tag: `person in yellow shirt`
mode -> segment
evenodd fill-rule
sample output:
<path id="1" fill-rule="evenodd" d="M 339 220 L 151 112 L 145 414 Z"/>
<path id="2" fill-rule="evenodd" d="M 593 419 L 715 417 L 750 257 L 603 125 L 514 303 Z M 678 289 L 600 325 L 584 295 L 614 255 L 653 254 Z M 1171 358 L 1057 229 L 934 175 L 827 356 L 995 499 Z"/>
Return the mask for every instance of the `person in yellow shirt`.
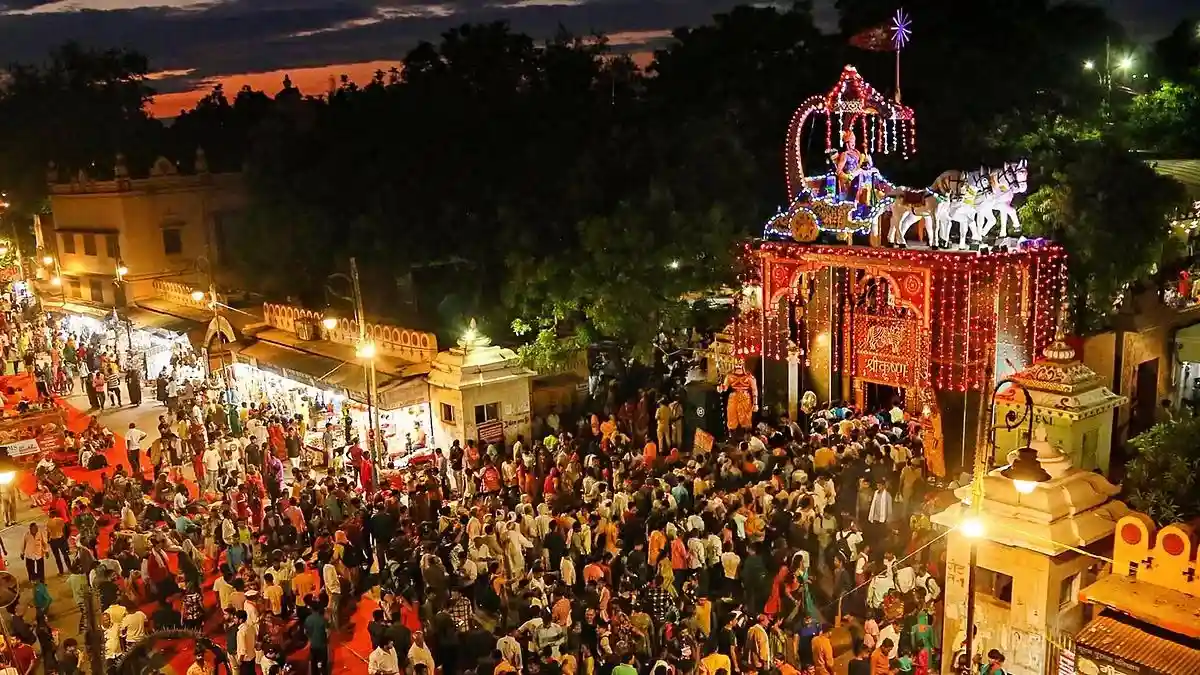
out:
<path id="1" fill-rule="evenodd" d="M 318 584 L 315 573 L 307 569 L 303 561 L 296 561 L 295 566 L 296 572 L 292 580 L 292 586 L 295 597 L 297 613 L 302 619 L 307 616 L 308 611 L 307 602 L 307 597 L 315 594 L 318 590 Z"/>
<path id="2" fill-rule="evenodd" d="M 831 447 L 826 446 L 820 448 L 814 453 L 813 460 L 814 468 L 819 470 L 824 469 L 828 469 L 836 464 L 837 455 L 835 450 Z"/>
<path id="3" fill-rule="evenodd" d="M 282 587 L 276 580 L 273 574 L 268 572 L 264 576 L 265 586 L 263 589 L 263 596 L 267 602 L 269 611 L 276 616 L 282 615 L 283 609 L 283 591 Z"/>
<path id="4" fill-rule="evenodd" d="M 653 567 L 657 564 L 659 557 L 665 549 L 667 542 L 665 534 L 660 530 L 652 530 L 649 535 L 648 541 L 647 558 L 648 565 Z"/>
<path id="5" fill-rule="evenodd" d="M 725 675 L 732 675 L 732 666 L 730 658 L 726 655 L 719 652 L 717 645 L 709 647 L 710 652 L 703 658 L 699 661 L 698 671 L 699 675 L 717 675 L 722 672 Z"/>
<path id="6" fill-rule="evenodd" d="M 195 651 L 195 658 L 194 663 L 189 666 L 186 675 L 213 675 L 214 671 L 213 667 L 207 663 L 204 649 L 197 648 Z"/>

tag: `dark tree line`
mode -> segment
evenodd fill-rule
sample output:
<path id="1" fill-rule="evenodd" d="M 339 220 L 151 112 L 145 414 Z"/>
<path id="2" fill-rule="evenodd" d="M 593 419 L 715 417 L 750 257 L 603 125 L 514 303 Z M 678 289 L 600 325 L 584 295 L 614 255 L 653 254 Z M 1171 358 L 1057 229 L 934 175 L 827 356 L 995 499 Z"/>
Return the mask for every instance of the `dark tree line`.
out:
<path id="1" fill-rule="evenodd" d="M 108 160 L 119 149 L 136 162 L 167 152 L 185 164 L 201 146 L 215 169 L 246 168 L 253 199 L 234 243 L 241 275 L 264 293 L 297 295 L 310 305 L 323 303 L 323 279 L 357 256 L 372 312 L 422 316 L 448 338 L 475 316 L 494 338 L 532 340 L 537 363 L 565 348 L 613 338 L 648 356 L 655 334 L 687 326 L 694 318 L 680 296 L 735 284 L 738 239 L 758 233 L 765 218 L 784 202 L 783 142 L 788 120 L 803 98 L 830 88 L 844 63 L 854 63 L 880 90 L 894 89 L 893 55 L 850 48 L 847 36 L 888 19 L 896 5 L 879 0 L 839 0 L 843 33 L 825 36 L 815 27 L 809 2 L 786 9 L 739 7 L 702 26 L 680 28 L 645 72 L 598 39 L 562 34 L 542 42 L 498 24 L 464 26 L 409 51 L 401 68 L 359 84 L 344 78 L 331 93 L 300 92 L 288 83 L 278 93 L 214 91 L 166 128 L 145 115 L 147 64 L 134 53 L 64 51 L 48 66 L 28 69 L 26 85 L 0 96 L 0 132 L 21 149 L 0 161 L 0 181 L 22 191 L 24 211 L 37 209 L 42 166 L 53 157 L 64 170 Z M 1181 195 L 1127 150 L 1169 137 L 1195 140 L 1196 96 L 1165 96 L 1164 89 L 1194 85 L 1197 50 L 1182 37 L 1187 26 L 1140 54 L 1155 77 L 1110 98 L 1082 62 L 1102 56 L 1107 35 L 1117 50 L 1134 49 L 1100 7 L 1044 0 L 980 3 L 929 0 L 911 8 L 915 37 L 902 56 L 904 102 L 917 110 L 918 153 L 908 162 L 881 157 L 884 172 L 909 185 L 925 185 L 943 170 L 1030 157 L 1036 193 L 1025 213 L 1029 232 L 1062 237 L 1072 249 L 1077 318 L 1084 327 L 1102 324 L 1113 295 L 1146 274 L 1161 255 Z M 12 122 L 34 127 L 27 142 Z"/>

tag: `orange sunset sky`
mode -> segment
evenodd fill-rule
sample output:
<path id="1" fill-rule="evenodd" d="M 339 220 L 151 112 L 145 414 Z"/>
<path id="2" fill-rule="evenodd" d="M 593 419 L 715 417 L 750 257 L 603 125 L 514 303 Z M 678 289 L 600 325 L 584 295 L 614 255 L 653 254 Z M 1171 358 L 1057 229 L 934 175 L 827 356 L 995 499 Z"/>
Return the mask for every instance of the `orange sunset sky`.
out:
<path id="1" fill-rule="evenodd" d="M 444 32 L 466 23 L 507 21 L 513 29 L 543 40 L 564 28 L 578 35 L 605 34 L 618 49 L 635 54 L 644 66 L 652 50 L 668 41 L 671 28 L 702 25 L 739 4 L 791 6 L 793 0 L 0 0 L 0 62 L 39 63 L 55 47 L 71 40 L 93 48 L 123 47 L 145 53 L 155 74 L 153 112 L 160 117 L 173 117 L 220 83 L 231 94 L 246 85 L 274 94 L 286 74 L 307 94 L 327 92 L 330 78 L 344 74 L 364 84 L 376 69 L 388 70 L 421 40 L 437 42 Z M 1135 39 L 1151 39 L 1165 34 L 1185 15 L 1197 12 L 1197 0 L 1104 0 L 1107 6 Z M 815 22 L 824 30 L 836 30 L 838 16 L 834 0 L 812 0 Z"/>

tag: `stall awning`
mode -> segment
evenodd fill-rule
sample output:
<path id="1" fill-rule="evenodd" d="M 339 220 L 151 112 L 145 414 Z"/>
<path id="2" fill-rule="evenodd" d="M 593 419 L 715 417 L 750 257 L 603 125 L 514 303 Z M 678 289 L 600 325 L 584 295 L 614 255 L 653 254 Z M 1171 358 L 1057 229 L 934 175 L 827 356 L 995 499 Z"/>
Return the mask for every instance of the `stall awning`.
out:
<path id="1" fill-rule="evenodd" d="M 1178 359 L 1182 362 L 1189 362 L 1200 363 L 1200 324 L 1194 325 L 1179 329 L 1176 333 L 1175 338 Z"/>
<path id="2" fill-rule="evenodd" d="M 180 335 L 186 335 L 199 328 L 206 327 L 202 323 L 189 319 L 142 308 L 132 308 L 127 311 L 127 316 L 135 328 L 146 330 L 161 330 Z"/>
<path id="3" fill-rule="evenodd" d="M 58 300 L 43 300 L 43 306 L 46 310 L 55 312 L 85 316 L 101 320 L 111 318 L 113 314 L 112 308 L 107 308 L 103 307 Z"/>
<path id="4" fill-rule="evenodd" d="M 237 362 L 248 363 L 268 372 L 321 389 L 344 390 L 348 396 L 365 404 L 368 389 L 367 378 L 361 365 L 260 341 L 239 349 L 236 358 Z M 376 388 L 380 398 L 379 407 L 383 409 L 394 409 L 424 402 L 428 395 L 422 376 L 402 377 L 383 372 L 376 372 Z"/>
<path id="5" fill-rule="evenodd" d="M 1105 613 L 1091 621 L 1076 637 L 1076 672 L 1104 672 L 1127 673 L 1131 675 L 1194 675 L 1200 672 L 1200 642 L 1182 635 L 1171 633 L 1148 624 Z M 1080 667 L 1085 659 L 1093 664 L 1092 668 Z M 1107 665 L 1107 670 L 1096 668 Z"/>

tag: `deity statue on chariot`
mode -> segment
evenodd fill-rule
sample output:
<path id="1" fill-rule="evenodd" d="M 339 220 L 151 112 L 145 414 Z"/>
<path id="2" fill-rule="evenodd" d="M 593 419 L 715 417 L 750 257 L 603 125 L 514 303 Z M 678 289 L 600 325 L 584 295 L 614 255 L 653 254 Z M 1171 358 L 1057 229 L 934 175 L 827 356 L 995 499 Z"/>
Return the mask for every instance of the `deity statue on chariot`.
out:
<path id="1" fill-rule="evenodd" d="M 785 148 L 790 205 L 768 221 L 763 236 L 769 239 L 785 238 L 807 244 L 824 237 L 854 244 L 854 235 L 867 236 L 872 246 L 908 247 L 908 232 L 917 224 L 919 237 L 931 248 L 952 246 L 953 228 L 959 227 L 958 248 L 968 248 L 968 238 L 979 246 L 998 224 L 996 245 L 1014 247 L 1018 242 L 1009 238 L 1009 230 L 1020 231 L 1020 222 L 1012 202 L 1015 196 L 1028 191 L 1028 166 L 1024 160 L 1006 163 L 1002 167 L 944 171 L 926 188 L 909 188 L 892 183 L 875 166 L 874 155 L 901 154 L 905 159 L 916 151 L 914 111 L 898 101 L 883 96 L 861 77 L 854 66 L 846 65 L 837 83 L 829 92 L 808 98 L 793 115 Z M 802 154 L 812 119 L 824 117 L 828 170 L 823 174 L 805 175 Z"/>

